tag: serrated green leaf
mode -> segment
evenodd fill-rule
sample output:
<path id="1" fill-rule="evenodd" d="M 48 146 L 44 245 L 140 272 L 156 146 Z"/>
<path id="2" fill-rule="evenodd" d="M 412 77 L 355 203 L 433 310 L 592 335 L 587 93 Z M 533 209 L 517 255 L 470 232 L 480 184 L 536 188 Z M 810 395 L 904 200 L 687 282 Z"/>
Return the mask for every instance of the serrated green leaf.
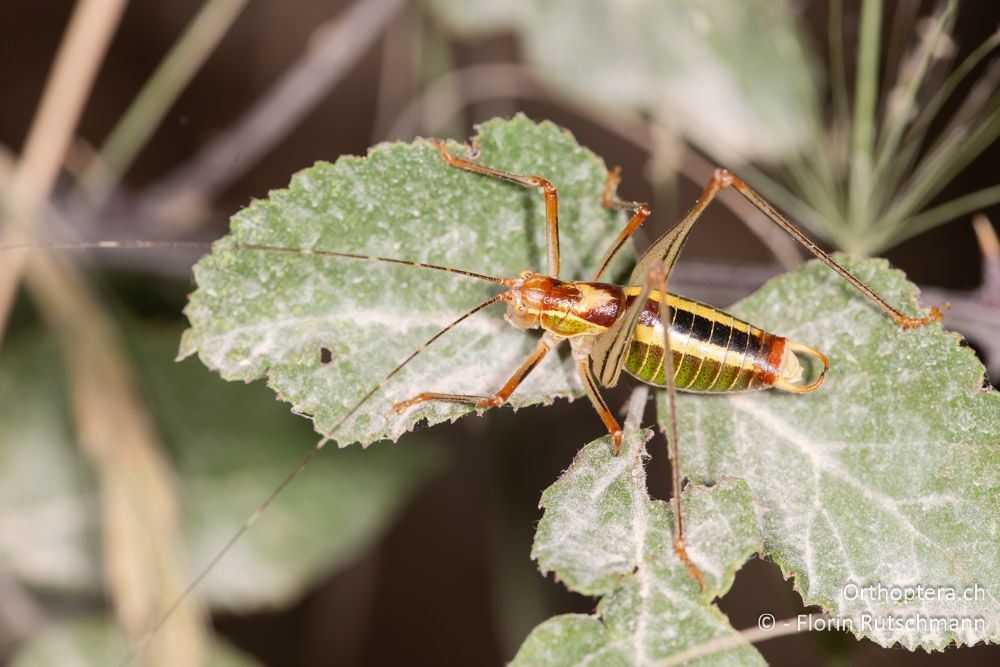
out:
<path id="1" fill-rule="evenodd" d="M 794 581 L 806 605 L 816 605 L 855 624 L 854 633 L 882 644 L 939 649 L 952 642 L 1000 641 L 1000 393 L 983 388 L 983 367 L 958 336 L 935 325 L 903 331 L 822 264 L 815 262 L 775 280 L 731 310 L 757 325 L 825 351 L 832 365 L 825 383 L 818 391 L 800 396 L 774 392 L 716 397 L 682 396 L 678 409 L 685 473 L 699 484 L 734 475 L 749 482 L 764 538 L 764 553 L 771 556 Z M 881 260 L 844 260 L 851 270 L 891 302 L 914 312 L 916 288 Z M 922 598 L 901 602 L 889 597 L 916 586 L 952 590 L 959 600 Z M 891 619 L 916 623 L 917 617 L 969 623 L 957 628 L 926 626 L 875 626 Z M 960 599 L 970 587 L 975 600 Z"/>
<path id="2" fill-rule="evenodd" d="M 294 176 L 290 187 L 248 207 L 232 218 L 232 233 L 194 268 L 198 287 L 186 311 L 192 326 L 183 339 L 182 354 L 197 352 L 204 363 L 228 379 L 250 380 L 267 375 L 269 385 L 297 411 L 313 417 L 318 432 L 328 434 L 356 401 L 441 328 L 463 312 L 501 290 L 495 285 L 463 277 L 401 266 L 345 259 L 225 249 L 226 244 L 257 244 L 331 250 L 421 261 L 500 276 L 513 276 L 526 267 L 545 270 L 544 200 L 538 191 L 446 166 L 432 144 L 419 140 L 412 144 L 383 144 L 371 150 L 366 158 L 342 157 L 334 164 L 321 163 Z M 538 337 L 515 329 L 502 320 L 503 306 L 498 304 L 450 331 L 400 372 L 335 434 L 341 444 L 398 437 L 422 418 L 433 424 L 469 413 L 467 405 L 439 402 L 418 405 L 401 416 L 387 413 L 393 404 L 423 391 L 490 395 L 499 388 L 527 356 Z M 607 173 L 603 162 L 550 122 L 537 124 L 521 116 L 509 121 L 491 121 L 481 126 L 477 142 L 483 165 L 549 178 L 559 189 L 563 277 L 580 278 L 591 270 L 624 221 L 624 216 L 601 208 L 600 199 Z M 515 408 L 581 392 L 572 361 L 551 354 L 511 398 Z M 319 348 L 333 350 L 333 361 L 323 365 Z"/>
<path id="3" fill-rule="evenodd" d="M 790 3 L 771 0 L 637 0 L 609 2 L 602 0 L 476 0 L 431 0 L 430 4 L 452 26 L 467 33 L 513 28 L 522 39 L 525 56 L 542 78 L 576 99 L 605 108 L 618 106 L 649 113 L 665 127 L 678 130 L 727 165 L 786 154 L 808 140 L 819 126 L 811 57 Z"/>
<path id="4" fill-rule="evenodd" d="M 687 539 L 689 554 L 703 570 L 708 588 L 704 592 L 689 575 L 673 549 L 673 513 L 669 504 L 649 498 L 644 467 L 646 441 L 651 437 L 650 431 L 627 432 L 619 457 L 611 456 L 609 438 L 598 439 L 583 448 L 565 474 L 542 495 L 545 512 L 536 534 L 533 554 L 543 572 L 552 572 L 572 590 L 589 595 L 603 595 L 595 617 L 573 614 L 554 617 L 536 627 L 514 658 L 513 665 L 639 665 L 666 658 L 711 640 L 736 634 L 726 618 L 711 602 L 730 588 L 736 571 L 761 544 L 752 509 L 749 488 L 742 480 L 725 480 L 712 489 L 690 488 L 684 494 Z M 705 656 L 697 664 L 710 665 L 765 664 L 755 649 L 747 643 Z"/>
<path id="5" fill-rule="evenodd" d="M 103 667 L 120 663 L 128 648 L 124 635 L 110 619 L 96 616 L 81 618 L 57 624 L 47 628 L 17 650 L 9 663 L 9 667 L 47 667 L 62 666 L 85 667 Z M 213 642 L 206 660 L 206 667 L 253 667 L 260 664 L 248 656 L 221 642 Z"/>
<path id="6" fill-rule="evenodd" d="M 192 565 L 207 563 L 250 513 L 313 445 L 315 437 L 306 421 L 288 414 L 264 387 L 221 383 L 194 361 L 177 364 L 172 359 L 178 333 L 175 327 L 131 329 L 130 337 L 164 443 L 170 448 L 180 480 L 184 527 Z M 55 591 L 98 593 L 102 587 L 95 483 L 74 444 L 63 396 L 62 376 L 53 342 L 34 333 L 11 336 L 0 355 L 0 421 L 4 425 L 0 456 L 0 560 L 11 575 L 31 585 Z M 212 604 L 240 610 L 283 604 L 302 593 L 310 582 L 357 557 L 385 527 L 416 486 L 434 470 L 434 453 L 416 443 L 416 447 L 377 447 L 369 451 L 330 451 L 316 458 L 198 590 Z"/>

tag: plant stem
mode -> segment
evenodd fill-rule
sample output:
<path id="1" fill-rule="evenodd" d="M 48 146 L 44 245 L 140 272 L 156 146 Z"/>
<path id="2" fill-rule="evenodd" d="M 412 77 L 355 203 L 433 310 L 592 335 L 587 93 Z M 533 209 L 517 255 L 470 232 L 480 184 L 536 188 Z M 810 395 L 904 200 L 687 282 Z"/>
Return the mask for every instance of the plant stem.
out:
<path id="1" fill-rule="evenodd" d="M 926 78 L 931 63 L 939 49 L 942 40 L 946 40 L 952 25 L 958 0 L 951 0 L 942 14 L 934 18 L 934 28 L 919 47 L 916 56 L 901 68 L 900 78 L 888 96 L 884 127 L 885 135 L 880 143 L 874 176 L 878 178 L 885 170 L 892 168 L 899 143 L 911 120 L 918 93 Z"/>
<path id="2" fill-rule="evenodd" d="M 4 231 L 2 241 L 7 244 L 20 240 L 32 225 L 32 216 L 29 210 L 47 199 L 55 183 L 93 82 L 124 8 L 124 0 L 80 0 L 76 6 L 58 51 L 9 186 L 3 193 L 15 199 L 15 212 L 7 221 L 12 228 Z M 0 263 L 0 338 L 24 264 L 23 255 Z"/>
<path id="3" fill-rule="evenodd" d="M 830 63 L 830 81 L 834 110 L 838 124 L 842 122 L 845 126 L 849 121 L 849 105 L 845 70 L 843 40 L 843 0 L 831 0 L 828 22 L 828 43 Z"/>
<path id="4" fill-rule="evenodd" d="M 981 210 L 990 206 L 1000 203 L 1000 185 L 994 185 L 953 199 L 936 207 L 922 212 L 908 219 L 906 226 L 901 228 L 892 240 L 898 242 L 928 230 L 934 227 L 972 212 Z"/>
<path id="5" fill-rule="evenodd" d="M 157 211 L 179 202 L 207 202 L 252 167 L 297 125 L 302 118 L 343 78 L 405 4 L 405 0 L 359 0 L 336 18 L 317 28 L 303 55 L 229 130 L 207 145 L 190 161 L 182 165 L 143 195 L 140 210 Z"/>
<path id="6" fill-rule="evenodd" d="M 878 87 L 879 59 L 883 5 L 882 0 L 863 0 L 860 24 L 859 58 L 856 73 L 851 170 L 849 193 L 849 222 L 858 236 L 863 236 L 870 223 L 869 203 L 871 191 L 872 159 L 875 136 L 875 113 Z"/>
<path id="7" fill-rule="evenodd" d="M 202 66 L 247 4 L 247 0 L 207 0 L 163 59 L 101 146 L 98 158 L 92 161 L 84 173 L 79 184 L 77 194 L 85 196 L 93 209 L 99 208 L 151 136 L 179 95 Z"/>
<path id="8" fill-rule="evenodd" d="M 1000 44 L 1000 31 L 997 31 L 980 45 L 957 67 L 952 71 L 934 93 L 932 97 L 921 105 L 916 117 L 907 130 L 898 149 L 894 153 L 892 157 L 894 169 L 880 173 L 880 186 L 888 192 L 898 193 L 901 183 L 912 175 L 931 124 L 957 87 L 982 60 Z M 942 131 L 942 137 L 947 131 Z"/>

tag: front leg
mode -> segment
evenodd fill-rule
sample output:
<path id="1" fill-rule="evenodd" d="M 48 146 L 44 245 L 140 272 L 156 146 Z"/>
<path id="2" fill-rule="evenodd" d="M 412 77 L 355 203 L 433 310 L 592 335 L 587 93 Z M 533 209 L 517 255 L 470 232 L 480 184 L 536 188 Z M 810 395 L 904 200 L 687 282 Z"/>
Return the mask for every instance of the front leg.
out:
<path id="1" fill-rule="evenodd" d="M 538 365 L 550 351 L 560 343 L 561 339 L 547 331 L 541 338 L 535 348 L 526 360 L 512 375 L 499 391 L 492 395 L 488 396 L 426 392 L 421 393 L 410 399 L 395 403 L 392 408 L 397 414 L 401 414 L 411 407 L 418 404 L 431 401 L 445 401 L 471 404 L 479 408 L 497 407 L 505 403 L 516 389 L 524 380 Z"/>
<path id="2" fill-rule="evenodd" d="M 546 179 L 537 176 L 516 174 L 501 170 L 488 167 L 455 155 L 450 152 L 441 140 L 431 140 L 438 150 L 442 157 L 450 166 L 491 177 L 497 178 L 528 187 L 533 187 L 541 189 L 544 195 L 546 211 L 547 263 L 548 276 L 559 278 L 560 262 L 558 222 L 558 196 L 556 187 Z"/>

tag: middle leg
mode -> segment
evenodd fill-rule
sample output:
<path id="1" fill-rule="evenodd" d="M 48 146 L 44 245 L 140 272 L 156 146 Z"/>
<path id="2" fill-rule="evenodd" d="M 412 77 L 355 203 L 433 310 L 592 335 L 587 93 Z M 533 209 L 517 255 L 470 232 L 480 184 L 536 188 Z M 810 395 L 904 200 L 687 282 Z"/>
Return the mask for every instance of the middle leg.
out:
<path id="1" fill-rule="evenodd" d="M 649 205 L 644 202 L 626 202 L 617 197 L 617 187 L 621 180 L 620 167 L 615 167 L 608 175 L 601 201 L 603 207 L 615 210 L 632 210 L 633 214 L 631 218 L 602 257 L 590 279 L 595 282 L 599 280 L 611 262 L 628 240 L 648 218 L 652 214 Z"/>

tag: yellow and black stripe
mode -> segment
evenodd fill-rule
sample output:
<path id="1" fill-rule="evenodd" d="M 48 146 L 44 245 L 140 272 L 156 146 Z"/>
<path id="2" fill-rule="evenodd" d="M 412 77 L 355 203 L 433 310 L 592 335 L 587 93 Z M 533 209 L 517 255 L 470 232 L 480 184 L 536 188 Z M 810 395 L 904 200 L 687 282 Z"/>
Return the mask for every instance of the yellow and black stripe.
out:
<path id="1" fill-rule="evenodd" d="M 725 312 L 699 302 L 668 294 L 667 302 L 671 310 L 670 341 L 674 365 L 674 380 L 676 389 L 695 392 L 726 392 L 762 389 L 773 386 L 778 376 L 786 339 L 764 331 Z M 664 352 L 662 326 L 660 315 L 661 294 L 653 290 L 636 324 L 631 344 L 626 355 L 624 367 L 627 372 L 646 383 L 664 387 L 666 379 L 662 367 Z M 638 287 L 625 287 L 624 291 L 629 304 L 643 291 Z"/>

